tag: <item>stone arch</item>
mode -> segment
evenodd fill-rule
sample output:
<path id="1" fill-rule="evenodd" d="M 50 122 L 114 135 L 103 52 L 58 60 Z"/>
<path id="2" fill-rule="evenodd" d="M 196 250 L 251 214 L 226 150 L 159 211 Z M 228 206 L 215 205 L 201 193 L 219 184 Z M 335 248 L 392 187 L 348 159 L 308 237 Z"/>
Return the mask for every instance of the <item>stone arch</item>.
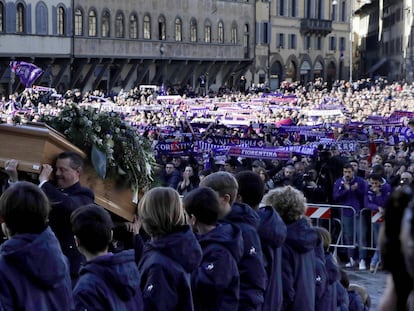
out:
<path id="1" fill-rule="evenodd" d="M 286 63 L 285 64 L 285 80 L 288 81 L 292 82 L 293 81 L 297 81 L 298 75 L 298 64 L 299 62 L 296 56 L 294 55 L 290 55 L 287 59 Z"/>
<path id="2" fill-rule="evenodd" d="M 278 54 L 274 56 L 273 55 L 271 62 L 270 70 L 269 75 L 269 86 L 271 91 L 273 91 L 279 88 L 281 83 L 284 79 L 285 75 L 285 66 L 282 57 Z"/>
<path id="3" fill-rule="evenodd" d="M 318 55 L 315 60 L 313 66 L 313 78 L 314 82 L 317 78 L 321 78 L 324 79 L 325 77 L 325 69 L 324 60 L 322 56 Z"/>

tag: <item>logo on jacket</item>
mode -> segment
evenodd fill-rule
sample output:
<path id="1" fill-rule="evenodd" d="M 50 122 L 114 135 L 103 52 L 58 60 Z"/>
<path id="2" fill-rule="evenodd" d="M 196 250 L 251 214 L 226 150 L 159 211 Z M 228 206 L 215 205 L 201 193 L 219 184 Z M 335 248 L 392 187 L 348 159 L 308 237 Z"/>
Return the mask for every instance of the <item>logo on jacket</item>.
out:
<path id="1" fill-rule="evenodd" d="M 149 284 L 151 285 L 148 285 L 146 290 L 149 292 L 151 292 L 154 286 L 152 285 L 154 284 Z"/>
<path id="2" fill-rule="evenodd" d="M 257 254 L 256 250 L 254 246 L 252 246 L 249 251 L 249 254 L 252 255 L 256 255 Z"/>
<path id="3" fill-rule="evenodd" d="M 210 271 L 214 269 L 214 264 L 213 263 L 209 263 L 211 264 L 207 265 L 206 270 Z"/>

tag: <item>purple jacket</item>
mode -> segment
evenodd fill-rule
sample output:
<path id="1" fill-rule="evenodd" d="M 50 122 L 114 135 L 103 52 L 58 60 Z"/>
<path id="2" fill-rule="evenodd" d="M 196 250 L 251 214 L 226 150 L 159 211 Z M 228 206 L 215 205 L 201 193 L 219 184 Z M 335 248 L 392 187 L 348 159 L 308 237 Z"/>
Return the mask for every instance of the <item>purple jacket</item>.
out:
<path id="1" fill-rule="evenodd" d="M 315 283 L 315 310 L 328 311 L 326 307 L 326 300 L 324 299 L 326 294 L 328 282 L 328 277 L 326 269 L 326 265 L 322 241 L 318 238 L 318 244 L 315 249 L 315 258 L 316 256 L 315 265 L 315 270 L 316 274 Z"/>
<path id="2" fill-rule="evenodd" d="M 281 269 L 282 259 L 282 251 L 281 247 L 286 239 L 287 229 L 285 224 L 277 212 L 271 207 L 267 206 L 259 209 L 258 213 L 260 218 L 260 224 L 258 230 L 261 242 L 264 260 L 264 264 L 267 275 L 268 281 L 263 303 L 262 311 L 279 311 L 282 307 L 283 295 Z"/>
<path id="3" fill-rule="evenodd" d="M 336 283 L 339 279 L 340 275 L 339 274 L 339 269 L 337 264 L 332 254 L 328 252 L 324 254 L 325 259 L 325 263 L 326 277 L 327 277 L 325 291 L 321 297 L 317 306 L 317 310 L 326 311 L 337 311 L 337 294 Z"/>
<path id="4" fill-rule="evenodd" d="M 106 255 L 98 257 L 93 260 L 86 263 L 80 271 L 80 277 L 73 291 L 76 310 L 102 310 L 139 311 L 143 310 L 143 305 L 140 284 L 140 275 L 135 260 L 134 250 L 128 250 L 113 254 L 110 253 Z"/>
<path id="5" fill-rule="evenodd" d="M 248 205 L 241 203 L 234 203 L 230 213 L 222 221 L 237 225 L 242 232 L 244 253 L 238 265 L 240 276 L 240 293 L 239 310 L 247 311 L 252 310 L 256 310 L 261 307 L 264 301 L 264 295 L 267 283 L 267 277 L 263 262 L 263 254 L 259 235 L 257 231 L 260 221 L 259 215 Z"/>
<path id="6" fill-rule="evenodd" d="M 391 194 L 391 187 L 388 183 L 384 183 L 381 187 L 381 191 L 379 195 L 372 191 L 371 187 L 367 187 L 367 191 L 365 197 L 365 207 L 370 209 L 374 211 L 378 211 L 378 207 L 380 207 L 384 208 L 387 201 Z"/>
<path id="7" fill-rule="evenodd" d="M 51 310 L 74 310 L 72 295 L 72 286 L 69 274 L 69 268 L 67 260 L 63 254 L 54 234 L 49 227 L 39 234 L 17 234 L 2 244 L 0 248 L 0 300 L 3 310 L 11 311 L 16 310 L 38 310 L 42 311 Z"/>
<path id="8" fill-rule="evenodd" d="M 150 311 L 154 310 L 161 311 L 194 311 L 191 286 L 191 274 L 200 264 L 202 257 L 202 250 L 197 240 L 190 227 L 186 225 L 178 227 L 176 231 L 166 236 L 146 242 L 141 260 L 138 267 L 141 274 L 141 286 L 144 304 L 144 311 Z"/>
<path id="9" fill-rule="evenodd" d="M 282 273 L 283 295 L 283 311 L 294 311 L 298 310 L 305 311 L 315 311 L 315 280 L 316 276 L 315 267 L 315 250 L 318 240 L 318 235 L 306 218 L 302 218 L 291 224 L 287 225 L 287 236 L 285 242 L 282 247 Z"/>
<path id="10" fill-rule="evenodd" d="M 237 266 L 243 254 L 243 241 L 240 229 L 236 226 L 231 224 L 218 224 L 216 228 L 205 234 L 197 237 L 203 251 L 203 258 L 201 264 L 192 274 L 192 287 L 194 302 L 194 307 L 196 311 L 232 311 L 237 310 L 239 301 L 240 281 L 239 271 Z"/>
<path id="11" fill-rule="evenodd" d="M 350 184 L 353 185 L 357 184 L 357 188 L 355 190 L 349 189 L 347 190 L 344 185 L 344 180 L 342 177 L 336 180 L 334 184 L 333 193 L 333 199 L 336 204 L 350 206 L 354 208 L 357 215 L 360 211 L 360 210 L 364 208 L 363 203 L 364 205 L 364 198 L 367 188 L 367 184 L 365 180 L 360 177 L 355 176 L 352 180 Z M 344 209 L 343 215 L 349 217 L 353 216 L 352 210 L 348 209 Z"/>

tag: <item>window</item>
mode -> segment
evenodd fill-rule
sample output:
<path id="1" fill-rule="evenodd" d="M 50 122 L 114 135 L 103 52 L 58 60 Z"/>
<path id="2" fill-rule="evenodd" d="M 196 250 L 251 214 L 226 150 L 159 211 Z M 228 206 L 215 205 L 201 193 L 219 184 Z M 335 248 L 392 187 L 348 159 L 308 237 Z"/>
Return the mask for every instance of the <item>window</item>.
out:
<path id="1" fill-rule="evenodd" d="M 4 23 L 5 19 L 4 10 L 4 5 L 1 1 L 0 3 L 0 32 L 4 32 Z"/>
<path id="2" fill-rule="evenodd" d="M 224 43 L 224 29 L 223 22 L 220 21 L 218 24 L 218 43 Z"/>
<path id="3" fill-rule="evenodd" d="M 78 36 L 82 36 L 83 34 L 83 16 L 82 12 L 78 7 L 75 11 L 75 21 L 74 19 L 75 25 L 75 35 Z"/>
<path id="4" fill-rule="evenodd" d="M 249 31 L 249 26 L 250 25 L 246 24 L 244 26 L 243 42 L 244 56 L 245 58 L 249 58 L 249 38 L 250 40 Z"/>
<path id="5" fill-rule="evenodd" d="M 276 48 L 281 49 L 283 49 L 285 46 L 285 40 L 284 33 L 279 33 L 277 36 L 276 44 L 277 44 Z"/>
<path id="6" fill-rule="evenodd" d="M 110 35 L 110 15 L 108 11 L 104 11 L 102 15 L 101 33 L 102 38 L 103 37 L 109 37 Z"/>
<path id="7" fill-rule="evenodd" d="M 158 39 L 161 40 L 166 40 L 166 23 L 165 18 L 164 16 L 160 16 L 158 19 Z"/>
<path id="8" fill-rule="evenodd" d="M 231 30 L 231 43 L 235 45 L 238 43 L 237 36 L 237 25 L 235 24 L 233 24 Z"/>
<path id="9" fill-rule="evenodd" d="M 332 0 L 331 5 L 330 8 L 331 6 L 331 19 L 332 21 L 336 21 L 337 17 L 337 6 L 339 5 L 335 4 L 336 5 L 332 4 L 332 2 L 335 0 Z"/>
<path id="10" fill-rule="evenodd" d="M 145 15 L 144 18 L 143 23 L 144 39 L 151 39 L 151 21 L 149 15 Z"/>
<path id="11" fill-rule="evenodd" d="M 65 10 L 64 8 L 60 6 L 57 11 L 57 34 L 60 35 L 64 35 L 65 33 Z"/>
<path id="12" fill-rule="evenodd" d="M 315 9 L 316 13 L 316 18 L 319 19 L 323 19 L 324 17 L 324 4 L 322 0 L 316 0 L 316 11 Z"/>
<path id="13" fill-rule="evenodd" d="M 306 50 L 312 49 L 311 48 L 311 36 L 307 35 L 309 36 L 305 36 L 304 39 L 304 46 Z"/>
<path id="14" fill-rule="evenodd" d="M 129 37 L 132 39 L 137 39 L 138 37 L 138 22 L 137 17 L 135 14 L 131 14 L 130 16 L 129 31 Z"/>
<path id="15" fill-rule="evenodd" d="M 346 14 L 347 16 L 346 7 L 346 1 L 342 0 L 341 3 L 340 21 L 343 22 L 347 21 L 346 20 Z"/>
<path id="16" fill-rule="evenodd" d="M 277 12 L 279 16 L 285 16 L 286 2 L 285 4 L 286 0 L 278 0 L 278 3 Z"/>
<path id="17" fill-rule="evenodd" d="M 210 22 L 206 22 L 204 29 L 204 39 L 205 43 L 211 43 L 211 26 Z"/>
<path id="18" fill-rule="evenodd" d="M 48 33 L 48 14 L 46 5 L 42 2 L 39 2 L 36 6 L 36 34 L 41 35 L 47 35 Z"/>
<path id="19" fill-rule="evenodd" d="M 305 3 L 305 18 L 311 18 L 315 17 L 313 15 L 312 5 L 313 7 L 313 0 L 306 0 Z"/>
<path id="20" fill-rule="evenodd" d="M 330 37 L 329 38 L 329 50 L 334 51 L 336 51 L 336 37 L 332 36 Z"/>
<path id="21" fill-rule="evenodd" d="M 125 32 L 124 17 L 123 13 L 119 12 L 118 12 L 116 16 L 115 23 L 115 37 L 118 38 L 124 38 L 125 36 Z"/>
<path id="22" fill-rule="evenodd" d="M 296 34 L 290 34 L 289 37 L 289 49 L 296 49 L 297 45 L 297 39 Z"/>
<path id="23" fill-rule="evenodd" d="M 396 52 L 401 51 L 400 46 L 400 38 L 396 38 L 395 43 L 395 48 Z"/>
<path id="24" fill-rule="evenodd" d="M 345 51 L 346 47 L 346 39 L 344 37 L 340 37 L 339 44 L 339 49 L 341 52 Z"/>
<path id="25" fill-rule="evenodd" d="M 97 21 L 96 12 L 93 10 L 91 10 L 88 15 L 88 36 L 93 37 L 97 36 Z"/>
<path id="26" fill-rule="evenodd" d="M 195 19 L 192 19 L 190 22 L 190 41 L 193 42 L 197 42 L 197 23 Z"/>
<path id="27" fill-rule="evenodd" d="M 23 5 L 24 4 L 19 3 L 17 6 L 16 11 L 16 32 L 19 33 L 24 33 L 25 29 L 25 9 Z"/>
<path id="28" fill-rule="evenodd" d="M 175 41 L 182 41 L 182 23 L 181 19 L 177 17 L 175 20 Z"/>
<path id="29" fill-rule="evenodd" d="M 262 25 L 261 39 L 261 43 L 265 44 L 269 44 L 269 23 L 267 22 L 263 22 Z"/>
<path id="30" fill-rule="evenodd" d="M 290 7 L 289 11 L 290 17 L 297 17 L 298 13 L 297 12 L 298 0 L 291 0 L 290 3 Z"/>
<path id="31" fill-rule="evenodd" d="M 319 36 L 317 37 L 316 38 L 316 50 L 322 50 L 322 44 L 323 40 L 322 42 L 322 38 L 323 37 Z"/>

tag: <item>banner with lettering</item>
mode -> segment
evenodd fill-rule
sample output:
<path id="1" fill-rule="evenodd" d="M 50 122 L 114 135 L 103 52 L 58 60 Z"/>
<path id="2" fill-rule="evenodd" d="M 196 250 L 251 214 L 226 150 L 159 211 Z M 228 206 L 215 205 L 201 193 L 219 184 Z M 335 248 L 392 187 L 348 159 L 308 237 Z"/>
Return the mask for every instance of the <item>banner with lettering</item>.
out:
<path id="1" fill-rule="evenodd" d="M 230 136 L 218 136 L 208 135 L 205 140 L 207 143 L 225 146 L 232 146 L 253 147 L 264 147 L 265 145 L 264 139 L 259 138 L 255 139 L 251 138 L 252 139 L 246 138 L 242 138 Z"/>
<path id="2" fill-rule="evenodd" d="M 281 149 L 265 148 L 245 148 L 232 146 L 228 152 L 228 156 L 232 156 L 245 158 L 268 159 L 289 160 L 291 156 L 290 152 L 279 150 Z"/>
<path id="3" fill-rule="evenodd" d="M 191 140 L 191 142 L 160 142 L 155 146 L 155 150 L 159 153 L 161 154 L 182 155 L 192 153 L 194 150 L 194 144 Z"/>

